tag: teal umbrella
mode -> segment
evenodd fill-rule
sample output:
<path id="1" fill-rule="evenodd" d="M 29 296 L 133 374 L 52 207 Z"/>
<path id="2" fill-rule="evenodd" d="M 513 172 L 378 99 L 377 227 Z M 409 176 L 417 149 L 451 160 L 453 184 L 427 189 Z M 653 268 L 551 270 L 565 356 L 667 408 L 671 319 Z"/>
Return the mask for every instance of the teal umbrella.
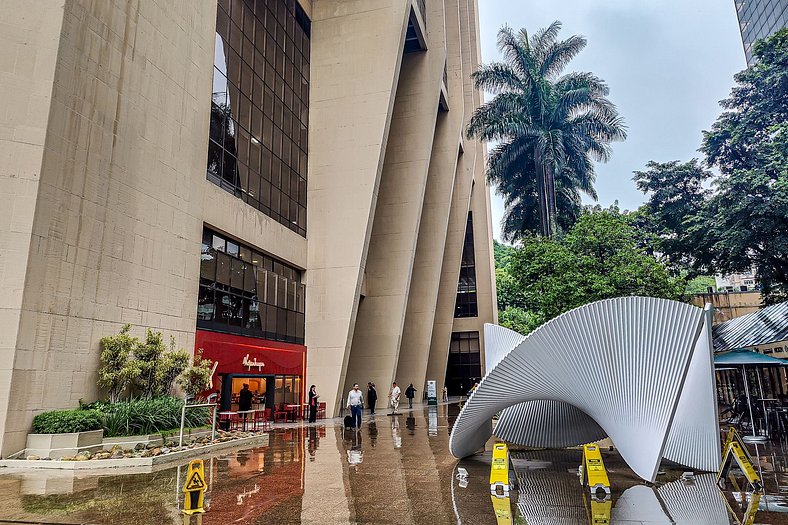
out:
<path id="1" fill-rule="evenodd" d="M 752 432 L 753 438 L 757 438 L 755 430 L 755 425 L 746 371 L 747 366 L 763 367 L 776 366 L 788 366 L 788 360 L 773 357 L 749 350 L 743 349 L 738 349 L 721 353 L 714 355 L 714 363 L 715 367 L 741 367 L 745 390 L 751 422 Z M 760 374 L 755 374 L 758 380 L 761 399 L 763 400 L 764 396 Z M 765 401 L 762 400 L 764 418 L 766 418 L 766 410 Z"/>

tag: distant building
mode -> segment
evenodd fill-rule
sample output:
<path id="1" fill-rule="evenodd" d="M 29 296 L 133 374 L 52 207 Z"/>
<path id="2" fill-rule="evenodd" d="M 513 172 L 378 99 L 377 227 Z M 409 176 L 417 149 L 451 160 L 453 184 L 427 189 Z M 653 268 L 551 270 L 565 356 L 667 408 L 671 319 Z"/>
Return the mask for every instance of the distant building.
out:
<path id="1" fill-rule="evenodd" d="M 754 65 L 755 61 L 753 54 L 753 46 L 756 41 L 769 36 L 782 28 L 788 26 L 788 0 L 734 0 L 746 59 L 748 66 Z"/>
<path id="2" fill-rule="evenodd" d="M 716 275 L 715 277 L 716 291 L 723 292 L 746 292 L 755 290 L 758 285 L 754 270 L 745 273 L 722 275 Z"/>
<path id="3" fill-rule="evenodd" d="M 762 298 L 760 292 L 756 291 L 734 292 L 724 292 L 719 292 L 700 294 L 694 296 L 691 301 L 695 306 L 702 307 L 708 303 L 714 307 L 714 311 L 713 324 L 716 325 L 732 319 L 756 312 L 762 308 Z"/>

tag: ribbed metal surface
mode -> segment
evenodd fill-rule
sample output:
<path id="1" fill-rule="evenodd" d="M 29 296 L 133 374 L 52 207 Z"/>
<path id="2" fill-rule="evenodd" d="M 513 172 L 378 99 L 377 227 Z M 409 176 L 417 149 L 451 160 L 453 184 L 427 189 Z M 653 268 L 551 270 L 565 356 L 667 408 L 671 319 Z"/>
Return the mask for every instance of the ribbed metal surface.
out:
<path id="1" fill-rule="evenodd" d="M 712 308 L 707 305 L 704 314 L 703 328 L 695 344 L 691 362 L 669 434 L 663 456 L 677 463 L 706 471 L 717 471 L 721 458 L 721 446 L 719 436 L 716 390 L 714 376 L 713 354 L 711 348 L 711 340 Z"/>
<path id="2" fill-rule="evenodd" d="M 537 329 L 511 350 L 488 372 L 463 408 L 453 428 L 450 440 L 450 451 L 457 457 L 466 457 L 482 447 L 491 434 L 490 417 L 509 406 L 537 400 L 555 401 L 575 407 L 594 421 L 613 440 L 622 456 L 636 474 L 647 480 L 654 480 L 695 344 L 701 329 L 704 314 L 699 308 L 679 302 L 643 297 L 625 297 L 596 302 L 565 313 Z M 521 420 L 519 433 L 507 414 L 500 429 L 517 443 L 526 442 L 540 429 L 543 422 L 538 419 Z M 530 418 L 529 408 L 535 410 L 538 417 L 543 417 L 549 406 L 521 405 L 518 413 Z M 557 430 L 542 431 L 546 440 L 559 434 Z M 579 418 L 560 405 L 564 417 Z M 695 439 L 709 439 L 707 434 Z"/>
<path id="3" fill-rule="evenodd" d="M 492 370 L 503 358 L 509 352 L 525 340 L 526 336 L 521 335 L 517 332 L 501 326 L 485 323 L 484 328 L 484 334 L 485 370 L 485 374 Z"/>
<path id="4" fill-rule="evenodd" d="M 503 411 L 493 433 L 502 440 L 524 446 L 537 447 L 563 448 L 596 441 L 607 437 L 605 431 L 590 417 L 572 405 L 564 402 L 549 400 L 534 400 L 509 407 Z"/>
<path id="5" fill-rule="evenodd" d="M 721 323 L 713 328 L 713 340 L 715 352 L 730 350 L 774 343 L 788 340 L 788 302 L 783 302 L 737 318 Z"/>
<path id="6" fill-rule="evenodd" d="M 694 482 L 686 483 L 680 480 L 668 483 L 656 489 L 657 494 L 662 502 L 666 511 L 676 525 L 716 525 L 730 523 L 728 512 L 721 493 L 717 487 L 715 474 L 703 474 L 695 476 Z"/>

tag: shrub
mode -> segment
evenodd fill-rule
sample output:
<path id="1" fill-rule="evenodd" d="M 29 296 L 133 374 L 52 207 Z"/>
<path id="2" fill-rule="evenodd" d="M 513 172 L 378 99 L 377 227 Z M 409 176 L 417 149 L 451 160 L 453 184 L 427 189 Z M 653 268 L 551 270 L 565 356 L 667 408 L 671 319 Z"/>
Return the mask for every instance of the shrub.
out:
<path id="1" fill-rule="evenodd" d="M 194 356 L 192 366 L 187 367 L 177 378 L 177 383 L 186 394 L 195 397 L 202 392 L 208 389 L 210 385 L 213 368 L 213 362 L 209 359 L 204 359 L 202 356 L 203 349 L 198 349 Z"/>
<path id="2" fill-rule="evenodd" d="M 124 436 L 159 433 L 165 431 L 179 428 L 183 401 L 177 398 L 169 396 L 156 397 L 158 398 L 132 400 L 108 405 L 104 404 L 100 405 L 104 416 L 104 431 L 106 437 Z M 207 424 L 209 411 L 205 409 L 191 409 L 186 412 L 185 426 L 190 427 L 203 426 Z"/>
<path id="3" fill-rule="evenodd" d="M 39 434 L 48 434 L 69 433 L 99 430 L 103 428 L 102 415 L 100 411 L 96 410 L 60 410 L 41 413 L 35 416 L 33 423 L 33 432 Z"/>

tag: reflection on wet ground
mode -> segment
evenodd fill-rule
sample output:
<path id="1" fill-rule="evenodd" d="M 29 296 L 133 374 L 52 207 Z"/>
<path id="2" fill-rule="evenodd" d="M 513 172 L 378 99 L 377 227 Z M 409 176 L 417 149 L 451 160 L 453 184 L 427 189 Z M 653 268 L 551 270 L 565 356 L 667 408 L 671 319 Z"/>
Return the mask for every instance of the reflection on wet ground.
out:
<path id="1" fill-rule="evenodd" d="M 345 431 L 338 420 L 272 431 L 268 445 L 206 459 L 207 497 L 208 512 L 200 520 L 205 525 L 238 523 L 245 524 L 483 524 L 498 524 L 489 490 L 489 453 L 458 462 L 448 453 L 448 433 L 459 409 L 456 404 L 417 409 L 398 416 L 366 416 L 361 432 Z M 642 483 L 612 451 L 604 454 L 614 491 L 610 502 L 592 502 L 580 485 L 576 473 L 581 454 L 579 450 L 543 451 L 517 451 L 512 454 L 518 489 L 511 493 L 509 503 L 517 524 L 587 524 L 598 518 L 614 524 L 730 524 L 742 519 L 751 495 L 734 492 L 721 493 L 716 487 L 714 475 L 696 474 L 691 482 L 680 479 L 683 469 L 666 466 L 653 487 Z M 96 476 L 83 472 L 3 472 L 0 476 L 0 523 L 14 522 L 33 523 L 138 525 L 187 523 L 180 514 L 185 467 L 172 467 L 150 474 Z M 755 524 L 788 524 L 788 444 L 752 450 L 765 484 L 765 495 L 759 500 Z M 460 482 L 456 476 L 458 467 L 468 470 L 467 482 Z"/>

